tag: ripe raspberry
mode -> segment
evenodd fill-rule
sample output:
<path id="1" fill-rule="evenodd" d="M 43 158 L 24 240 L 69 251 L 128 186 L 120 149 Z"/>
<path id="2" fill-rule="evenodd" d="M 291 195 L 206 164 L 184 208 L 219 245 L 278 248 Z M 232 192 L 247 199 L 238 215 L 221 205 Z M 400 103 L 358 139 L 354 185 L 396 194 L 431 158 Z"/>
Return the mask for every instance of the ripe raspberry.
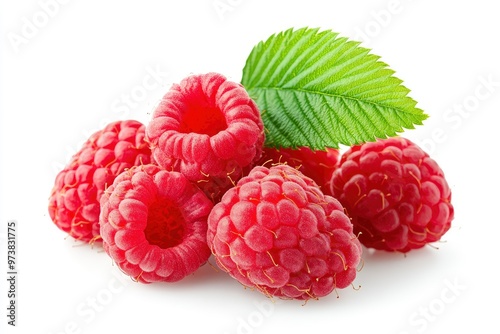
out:
<path id="1" fill-rule="evenodd" d="M 339 202 L 331 196 L 324 195 L 314 181 L 292 167 L 285 165 L 277 165 L 269 168 L 257 166 L 234 187 L 225 193 L 221 201 L 215 205 L 209 217 L 207 239 L 219 267 L 246 286 L 255 287 L 266 295 L 305 300 L 325 296 L 337 288 L 343 288 L 351 284 L 356 275 L 356 267 L 360 261 L 361 245 L 352 231 L 352 225 Z"/>
<path id="2" fill-rule="evenodd" d="M 397 137 L 367 143 L 350 148 L 342 157 L 338 168 L 334 173 L 332 179 L 332 191 L 345 207 L 353 222 L 355 233 L 361 232 L 359 240 L 367 247 L 383 250 L 405 252 L 422 247 L 428 243 L 438 241 L 449 229 L 455 212 L 451 203 L 451 191 L 438 164 L 419 147 L 408 139 Z"/>
<path id="3" fill-rule="evenodd" d="M 262 156 L 256 164 L 257 165 L 287 164 L 297 169 L 305 175 L 311 178 L 320 186 L 323 193 L 327 195 L 332 195 L 330 192 L 330 184 L 332 175 L 339 160 L 339 150 L 331 148 L 323 150 L 313 150 L 308 147 L 300 147 L 296 149 L 288 148 L 272 148 L 264 147 Z"/>
<path id="4" fill-rule="evenodd" d="M 107 185 L 111 185 L 115 177 L 127 168 L 137 165 L 150 163 L 151 153 L 148 144 L 144 141 L 145 133 L 145 126 L 140 122 L 133 120 L 113 122 L 96 132 L 84 143 L 82 148 L 73 156 L 67 166 L 56 176 L 55 183 L 50 196 L 48 209 L 51 218 L 58 228 L 66 232 L 75 239 L 87 242 L 99 240 L 99 200 Z"/>
<path id="5" fill-rule="evenodd" d="M 192 273 L 208 260 L 210 252 L 206 242 L 207 218 L 212 208 L 213 204 L 200 189 L 188 181 L 182 173 L 162 170 L 157 165 L 144 165 L 132 168 L 119 175 L 101 198 L 100 228 L 104 249 L 123 271 L 137 281 L 145 283 L 162 281 L 169 282 L 177 281 Z"/>
<path id="6" fill-rule="evenodd" d="M 257 106 L 240 84 L 230 82 L 222 75 L 214 73 L 195 75 L 186 78 L 179 84 L 175 84 L 163 98 L 146 130 L 147 140 L 151 143 L 154 160 L 165 169 L 180 171 L 204 190 L 207 195 L 216 201 L 241 177 L 243 168 L 250 165 L 260 157 L 265 136 L 261 117 Z"/>

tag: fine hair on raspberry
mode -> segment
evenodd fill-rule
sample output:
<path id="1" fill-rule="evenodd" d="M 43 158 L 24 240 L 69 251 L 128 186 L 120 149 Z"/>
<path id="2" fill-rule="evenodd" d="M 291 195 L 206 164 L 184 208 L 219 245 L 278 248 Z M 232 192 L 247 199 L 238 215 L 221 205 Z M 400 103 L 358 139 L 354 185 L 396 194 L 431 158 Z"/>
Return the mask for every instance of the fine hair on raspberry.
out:
<path id="1" fill-rule="evenodd" d="M 147 139 L 151 144 L 153 156 L 156 163 L 167 170 L 175 170 L 181 172 L 190 180 L 196 183 L 211 198 L 216 202 L 241 176 L 244 168 L 251 165 L 260 157 L 265 137 L 263 124 L 259 110 L 242 85 L 228 80 L 217 72 L 190 76 L 171 87 L 155 110 L 146 132 Z"/>
<path id="2" fill-rule="evenodd" d="M 332 175 L 338 163 L 340 156 L 339 150 L 334 148 L 327 148 L 320 150 L 314 150 L 306 146 L 294 148 L 284 148 L 264 147 L 262 155 L 256 165 L 263 165 L 268 166 L 274 164 L 287 164 L 297 169 L 307 176 L 314 180 L 320 187 L 323 193 L 327 195 L 331 195 L 330 184 Z"/>

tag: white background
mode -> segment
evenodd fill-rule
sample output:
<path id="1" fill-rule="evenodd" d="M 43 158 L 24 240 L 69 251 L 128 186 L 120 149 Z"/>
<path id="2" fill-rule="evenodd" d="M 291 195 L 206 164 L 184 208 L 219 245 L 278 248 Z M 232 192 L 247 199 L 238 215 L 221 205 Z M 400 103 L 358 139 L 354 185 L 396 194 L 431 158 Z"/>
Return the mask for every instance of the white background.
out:
<path id="1" fill-rule="evenodd" d="M 11 333 L 134 333 L 151 332 L 194 333 L 287 333 L 322 332 L 399 334 L 404 333 L 499 332 L 497 303 L 500 297 L 498 282 L 499 189 L 497 153 L 500 95 L 499 39 L 500 23 L 494 1 L 369 0 L 357 1 L 297 1 L 231 0 L 165 1 L 29 0 L 1 0 L 0 5 L 0 48 L 1 240 L 0 331 Z M 365 251 L 364 266 L 353 283 L 361 289 L 346 288 L 318 301 L 302 302 L 276 300 L 272 303 L 259 293 L 247 290 L 223 273 L 207 265 L 180 283 L 141 285 L 123 277 L 102 249 L 78 244 L 54 226 L 47 213 L 48 199 L 56 174 L 89 135 L 108 122 L 129 117 L 148 123 L 152 109 L 171 84 L 192 73 L 217 71 L 238 82 L 247 56 L 255 43 L 285 29 L 306 26 L 331 29 L 347 37 L 360 40 L 394 69 L 430 118 L 422 126 L 403 134 L 421 144 L 442 167 L 452 188 L 456 219 L 441 243 L 404 255 Z M 17 327 L 7 326 L 6 243 L 6 222 L 12 218 L 18 222 L 18 270 Z M 225 11 L 217 11 L 213 4 L 226 5 Z"/>

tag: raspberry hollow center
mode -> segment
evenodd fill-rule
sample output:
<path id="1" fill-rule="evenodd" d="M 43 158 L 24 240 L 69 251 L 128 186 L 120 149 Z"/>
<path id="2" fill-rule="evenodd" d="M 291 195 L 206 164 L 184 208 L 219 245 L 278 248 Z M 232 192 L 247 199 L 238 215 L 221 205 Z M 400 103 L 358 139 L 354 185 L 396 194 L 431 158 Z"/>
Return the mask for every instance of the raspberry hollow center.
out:
<path id="1" fill-rule="evenodd" d="M 184 133 L 190 133 L 205 134 L 209 136 L 212 136 L 227 128 L 227 125 L 225 117 L 222 111 L 214 106 L 210 105 L 207 101 L 197 101 L 194 103 L 190 103 L 187 107 L 182 116 L 179 132 Z"/>
<path id="2" fill-rule="evenodd" d="M 181 243 L 184 237 L 185 231 L 185 224 L 182 214 L 175 204 L 168 200 L 164 199 L 160 199 L 152 204 L 149 208 L 148 215 L 147 225 L 144 231 L 146 239 L 151 245 L 156 245 L 163 249 L 171 248 Z"/>

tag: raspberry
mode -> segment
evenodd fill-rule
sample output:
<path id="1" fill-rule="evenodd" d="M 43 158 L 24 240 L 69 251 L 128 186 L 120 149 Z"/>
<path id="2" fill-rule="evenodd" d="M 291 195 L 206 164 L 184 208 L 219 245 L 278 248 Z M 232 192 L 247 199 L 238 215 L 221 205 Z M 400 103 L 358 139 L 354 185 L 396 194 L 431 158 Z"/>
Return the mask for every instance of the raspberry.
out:
<path id="1" fill-rule="evenodd" d="M 261 166 L 256 167 L 238 182 L 237 186 L 227 191 L 220 202 L 215 205 L 209 217 L 207 239 L 219 267 L 246 286 L 256 288 L 266 295 L 305 300 L 325 296 L 337 288 L 343 288 L 351 284 L 356 275 L 356 267 L 359 263 L 361 255 L 361 245 L 353 233 L 351 222 L 336 199 L 322 193 L 314 181 L 292 167 L 285 165 L 277 165 L 269 168 Z"/>
<path id="2" fill-rule="evenodd" d="M 210 253 L 206 240 L 207 226 L 207 218 L 214 204 L 199 188 L 194 185 L 180 172 L 166 171 L 155 165 L 135 166 L 119 175 L 101 198 L 100 228 L 104 249 L 123 271 L 139 282 L 148 283 L 161 281 L 170 282 L 177 281 L 192 273 L 208 260 Z"/>
<path id="3" fill-rule="evenodd" d="M 449 230 L 454 214 L 451 198 L 451 191 L 441 169 L 435 161 L 417 145 L 405 138 L 395 137 L 352 147 L 343 154 L 338 168 L 334 173 L 332 179 L 332 191 L 344 206 L 352 219 L 355 233 L 361 232 L 359 239 L 366 247 L 382 250 L 405 252 L 422 247 L 428 243 L 438 241 Z"/>
<path id="4" fill-rule="evenodd" d="M 261 159 L 255 165 L 265 165 L 271 163 L 287 164 L 297 169 L 305 175 L 313 179 L 321 188 L 323 193 L 327 195 L 332 195 L 330 192 L 330 186 L 331 178 L 339 159 L 339 152 L 337 149 L 329 148 L 322 150 L 313 150 L 308 147 L 300 147 L 296 149 L 288 148 L 272 148 L 264 147 Z"/>
<path id="5" fill-rule="evenodd" d="M 155 111 L 146 131 L 147 139 L 151 143 L 154 160 L 165 169 L 179 171 L 198 184 L 213 201 L 218 201 L 224 192 L 231 187 L 242 175 L 242 170 L 260 157 L 265 137 L 260 113 L 256 105 L 241 85 L 227 80 L 223 75 L 215 73 L 189 76 L 178 84 L 174 84 L 164 97 Z"/>
<path id="6" fill-rule="evenodd" d="M 99 200 L 107 185 L 112 184 L 114 178 L 124 170 L 133 166 L 150 163 L 151 153 L 148 144 L 144 141 L 145 133 L 145 126 L 140 122 L 133 120 L 113 122 L 96 132 L 84 143 L 82 148 L 73 156 L 65 168 L 56 176 L 55 183 L 50 196 L 48 209 L 51 218 L 57 227 L 66 232 L 75 239 L 87 242 L 99 240 Z"/>

